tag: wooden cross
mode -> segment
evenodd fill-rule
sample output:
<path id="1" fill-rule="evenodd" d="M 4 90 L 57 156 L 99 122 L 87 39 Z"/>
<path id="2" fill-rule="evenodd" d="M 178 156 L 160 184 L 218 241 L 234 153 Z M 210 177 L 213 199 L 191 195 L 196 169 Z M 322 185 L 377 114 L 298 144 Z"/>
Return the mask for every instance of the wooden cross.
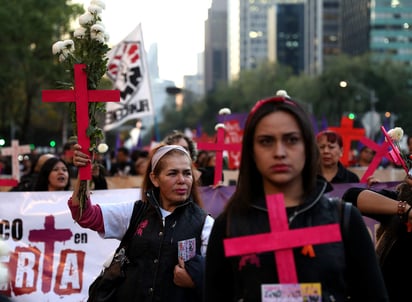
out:
<path id="1" fill-rule="evenodd" d="M 367 169 L 363 175 L 360 181 L 360 183 L 367 183 L 369 177 L 372 176 L 375 171 L 379 166 L 383 157 L 387 157 L 390 160 L 392 160 L 388 154 L 389 143 L 386 141 L 383 142 L 382 145 L 379 145 L 372 140 L 366 137 L 363 137 L 360 141 L 362 144 L 374 151 L 375 151 L 375 154 L 372 160 Z"/>
<path id="2" fill-rule="evenodd" d="M 292 248 L 301 246 L 342 241 L 339 223 L 289 230 L 288 220 L 284 204 L 283 194 L 274 194 L 266 196 L 269 220 L 271 232 L 262 234 L 242 236 L 236 238 L 224 239 L 225 256 L 228 257 L 252 254 L 264 252 L 274 251 L 278 275 L 279 283 L 298 283 Z"/>
<path id="3" fill-rule="evenodd" d="M 82 151 L 90 156 L 90 140 L 87 134 L 87 129 L 89 125 L 89 117 L 88 102 L 120 102 L 120 92 L 117 90 L 87 90 L 87 83 L 86 64 L 75 64 L 74 69 L 74 78 L 75 84 L 73 90 L 48 90 L 42 91 L 42 102 L 76 102 L 76 109 L 77 131 L 78 142 L 82 147 Z M 79 168 L 79 172 L 80 180 L 86 180 L 91 179 L 91 165 Z"/>
<path id="4" fill-rule="evenodd" d="M 341 120 L 341 127 L 329 127 L 328 130 L 334 131 L 342 136 L 343 144 L 343 155 L 341 161 L 344 166 L 348 166 L 349 162 L 349 158 L 351 146 L 351 142 L 359 140 L 365 136 L 365 129 L 359 128 L 353 128 L 353 120 L 348 118 L 344 116 Z"/>
<path id="5" fill-rule="evenodd" d="M 214 185 L 217 186 L 222 179 L 223 167 L 223 151 L 241 151 L 241 143 L 231 144 L 225 144 L 225 130 L 223 124 L 218 124 L 217 126 L 216 143 L 198 142 L 196 147 L 200 150 L 211 151 L 216 151 L 216 161 L 214 173 Z"/>
<path id="6" fill-rule="evenodd" d="M 10 180 L 4 179 L 0 181 L 0 185 L 9 186 L 13 186 L 17 185 L 20 179 L 20 170 L 18 156 L 21 154 L 29 154 L 31 151 L 30 145 L 25 145 L 19 146 L 19 141 L 17 140 L 12 140 L 12 142 L 11 147 L 3 148 L 1 150 L 1 155 L 10 156 L 12 157 L 12 179 Z"/>

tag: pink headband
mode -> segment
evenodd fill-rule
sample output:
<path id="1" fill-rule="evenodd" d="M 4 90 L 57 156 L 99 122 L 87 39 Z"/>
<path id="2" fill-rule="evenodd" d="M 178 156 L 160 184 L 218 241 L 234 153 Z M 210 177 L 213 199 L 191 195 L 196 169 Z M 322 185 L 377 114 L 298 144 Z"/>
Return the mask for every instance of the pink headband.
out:
<path id="1" fill-rule="evenodd" d="M 173 150 L 178 150 L 182 152 L 186 155 L 187 155 L 190 160 L 191 158 L 189 154 L 186 149 L 179 145 L 166 145 L 161 147 L 154 153 L 154 154 L 151 160 L 152 172 L 153 172 L 157 164 L 162 157 L 170 151 Z"/>

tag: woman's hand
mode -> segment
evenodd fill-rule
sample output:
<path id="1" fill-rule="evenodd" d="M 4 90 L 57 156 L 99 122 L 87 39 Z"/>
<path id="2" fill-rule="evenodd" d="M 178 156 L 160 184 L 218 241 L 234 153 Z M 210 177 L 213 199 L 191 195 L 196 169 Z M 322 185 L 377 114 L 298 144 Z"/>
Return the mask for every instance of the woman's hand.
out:
<path id="1" fill-rule="evenodd" d="M 380 183 L 381 181 L 377 178 L 372 175 L 373 176 L 369 176 L 367 179 L 367 187 L 369 188 L 376 184 Z"/>
<path id="2" fill-rule="evenodd" d="M 82 148 L 79 144 L 75 144 L 73 147 L 74 151 L 73 152 L 73 164 L 77 167 L 83 167 L 90 163 L 91 163 L 90 157 L 86 154 L 81 151 L 82 149 Z"/>
<path id="3" fill-rule="evenodd" d="M 179 259 L 179 263 L 175 266 L 174 271 L 174 278 L 173 280 L 176 285 L 181 287 L 188 288 L 192 288 L 196 287 L 191 277 L 186 270 L 184 261 L 180 258 Z"/>

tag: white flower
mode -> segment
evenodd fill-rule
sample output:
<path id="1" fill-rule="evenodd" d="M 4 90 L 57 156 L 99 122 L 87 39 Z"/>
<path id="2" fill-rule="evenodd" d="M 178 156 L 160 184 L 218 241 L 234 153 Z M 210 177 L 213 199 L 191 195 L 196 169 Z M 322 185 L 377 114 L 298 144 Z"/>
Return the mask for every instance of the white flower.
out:
<path id="1" fill-rule="evenodd" d="M 74 36 L 74 38 L 80 39 L 85 37 L 86 32 L 86 28 L 82 27 L 78 27 L 80 28 L 76 28 L 73 34 Z"/>
<path id="2" fill-rule="evenodd" d="M 223 128 L 224 130 L 225 126 L 223 123 L 218 123 L 217 125 L 216 123 L 215 130 L 216 132 L 219 128 Z"/>
<path id="3" fill-rule="evenodd" d="M 69 39 L 68 40 L 64 40 L 63 42 L 63 46 L 64 46 L 62 50 L 63 52 L 72 53 L 75 49 L 73 40 Z"/>
<path id="4" fill-rule="evenodd" d="M 66 60 L 70 55 L 72 55 L 75 48 L 74 47 L 74 42 L 71 40 L 66 40 L 62 41 L 59 41 L 53 44 L 52 49 L 53 54 L 58 55 L 59 55 L 59 61 L 62 62 Z"/>
<path id="5" fill-rule="evenodd" d="M 276 96 L 280 96 L 289 98 L 289 96 L 286 91 L 287 90 L 279 90 L 276 92 Z"/>
<path id="6" fill-rule="evenodd" d="M 109 148 L 107 144 L 103 143 L 100 143 L 97 148 L 97 151 L 102 154 L 107 152 Z"/>
<path id="7" fill-rule="evenodd" d="M 104 29 L 105 29 L 105 26 L 103 22 L 101 21 L 96 21 L 97 22 L 94 24 L 99 25 Z"/>
<path id="8" fill-rule="evenodd" d="M 79 24 L 82 26 L 86 26 L 92 24 L 92 23 L 94 19 L 93 15 L 89 12 L 87 12 L 85 13 L 79 17 Z"/>
<path id="9" fill-rule="evenodd" d="M 93 0 L 90 3 L 91 5 L 95 5 L 101 7 L 103 9 L 107 8 L 106 7 L 105 2 L 101 0 Z"/>
<path id="10" fill-rule="evenodd" d="M 104 27 L 98 24 L 94 24 L 91 28 L 91 32 L 90 35 L 91 39 L 96 40 L 101 43 L 104 43 L 105 41 L 105 31 Z"/>
<path id="11" fill-rule="evenodd" d="M 91 4 L 88 8 L 88 10 L 91 14 L 96 15 L 97 15 L 101 14 L 103 9 L 102 7 L 97 5 Z"/>
<path id="12" fill-rule="evenodd" d="M 57 41 L 59 42 L 55 42 L 52 46 L 52 53 L 55 55 L 59 54 L 62 50 L 64 46 L 64 42 L 62 41 Z"/>
<path id="13" fill-rule="evenodd" d="M 403 129 L 399 127 L 396 127 L 388 131 L 388 134 L 393 141 L 396 142 L 400 142 L 404 134 L 404 133 Z"/>
<path id="14" fill-rule="evenodd" d="M 221 115 L 227 115 L 231 114 L 231 110 L 228 108 L 223 108 L 219 110 L 218 114 Z"/>
<path id="15" fill-rule="evenodd" d="M 105 29 L 103 25 L 99 24 L 95 23 L 97 24 L 92 25 L 91 28 L 91 35 L 93 32 L 97 34 L 100 33 L 104 33 L 105 31 Z"/>

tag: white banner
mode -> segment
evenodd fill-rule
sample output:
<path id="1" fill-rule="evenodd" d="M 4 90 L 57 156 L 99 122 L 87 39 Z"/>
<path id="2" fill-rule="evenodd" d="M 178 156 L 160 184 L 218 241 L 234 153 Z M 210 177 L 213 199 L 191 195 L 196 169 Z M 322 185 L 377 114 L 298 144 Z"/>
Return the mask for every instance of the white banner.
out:
<path id="1" fill-rule="evenodd" d="M 121 98 L 119 102 L 106 102 L 106 117 L 104 130 L 109 131 L 119 126 L 129 120 L 140 118 L 149 115 L 153 115 L 153 106 L 150 83 L 149 72 L 143 38 L 141 25 L 139 24 L 124 40 L 114 47 L 108 54 L 108 69 L 107 74 L 114 84 L 114 89 L 119 89 Z"/>
<path id="2" fill-rule="evenodd" d="M 103 239 L 95 232 L 81 227 L 73 221 L 67 203 L 71 194 L 70 190 L 61 192 L 0 192 L 0 237 L 7 243 L 11 250 L 9 257 L 0 258 L 0 261 L 9 267 L 10 275 L 9 284 L 0 284 L 0 290 L 10 295 L 15 302 L 77 301 L 86 301 L 88 288 L 90 284 L 99 273 L 103 264 L 112 254 L 120 242 L 114 239 Z M 112 189 L 110 190 L 98 190 L 93 193 L 92 198 L 93 203 L 109 203 L 130 202 L 140 198 L 140 189 Z"/>

